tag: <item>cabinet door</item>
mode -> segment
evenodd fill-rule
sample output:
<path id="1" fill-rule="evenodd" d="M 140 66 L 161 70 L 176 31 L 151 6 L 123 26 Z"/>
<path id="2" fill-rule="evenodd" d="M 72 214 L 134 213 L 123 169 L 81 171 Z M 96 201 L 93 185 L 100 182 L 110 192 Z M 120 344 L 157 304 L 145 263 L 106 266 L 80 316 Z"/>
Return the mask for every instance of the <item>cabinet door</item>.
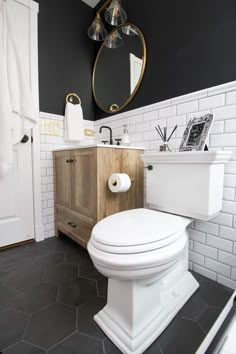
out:
<path id="1" fill-rule="evenodd" d="M 71 164 L 72 166 L 71 159 L 71 153 L 68 151 L 62 151 L 60 152 L 55 152 L 54 155 L 54 162 L 56 181 L 56 203 L 57 203 L 66 207 L 69 208 L 71 207 Z"/>
<path id="2" fill-rule="evenodd" d="M 96 148 L 92 148 L 88 149 L 80 149 L 72 152 L 72 157 L 73 163 L 71 163 L 72 181 L 72 187 L 71 208 L 76 211 L 82 214 L 90 217 L 96 220 L 97 202 L 97 153 Z"/>

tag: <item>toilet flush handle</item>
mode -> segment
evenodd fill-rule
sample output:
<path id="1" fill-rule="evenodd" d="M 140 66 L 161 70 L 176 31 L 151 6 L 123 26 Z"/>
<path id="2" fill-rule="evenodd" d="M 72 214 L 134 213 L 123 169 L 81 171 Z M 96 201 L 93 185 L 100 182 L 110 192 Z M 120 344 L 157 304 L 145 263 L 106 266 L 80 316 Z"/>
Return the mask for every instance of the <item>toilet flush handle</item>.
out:
<path id="1" fill-rule="evenodd" d="M 148 166 L 143 167 L 147 169 L 150 171 L 153 170 L 153 166 L 152 165 L 148 165 Z"/>

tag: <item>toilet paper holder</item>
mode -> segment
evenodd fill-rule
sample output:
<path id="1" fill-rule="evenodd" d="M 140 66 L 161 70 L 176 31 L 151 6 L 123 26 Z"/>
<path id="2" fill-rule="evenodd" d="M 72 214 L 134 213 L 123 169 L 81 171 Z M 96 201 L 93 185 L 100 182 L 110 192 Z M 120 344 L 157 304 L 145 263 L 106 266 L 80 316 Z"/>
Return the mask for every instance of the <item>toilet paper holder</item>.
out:
<path id="1" fill-rule="evenodd" d="M 115 179 L 111 182 L 114 187 L 117 186 L 117 181 Z M 130 178 L 131 183 L 134 183 L 135 181 L 135 179 L 134 178 Z"/>

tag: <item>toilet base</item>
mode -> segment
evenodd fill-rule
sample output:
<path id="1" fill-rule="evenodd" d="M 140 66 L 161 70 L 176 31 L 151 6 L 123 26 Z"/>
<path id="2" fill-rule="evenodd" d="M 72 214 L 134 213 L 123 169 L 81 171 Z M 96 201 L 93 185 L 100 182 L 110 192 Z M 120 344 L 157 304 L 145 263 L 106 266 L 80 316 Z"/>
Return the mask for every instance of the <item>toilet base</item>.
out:
<path id="1" fill-rule="evenodd" d="M 178 312 L 197 289 L 200 286 L 191 273 L 186 270 L 181 271 L 176 278 L 176 270 L 173 270 L 172 274 L 168 274 L 159 280 L 154 278 L 134 280 L 121 280 L 109 279 L 108 290 L 108 300 L 107 304 L 94 318 L 95 321 L 116 346 L 125 354 L 141 354 L 149 347 L 168 325 Z"/>

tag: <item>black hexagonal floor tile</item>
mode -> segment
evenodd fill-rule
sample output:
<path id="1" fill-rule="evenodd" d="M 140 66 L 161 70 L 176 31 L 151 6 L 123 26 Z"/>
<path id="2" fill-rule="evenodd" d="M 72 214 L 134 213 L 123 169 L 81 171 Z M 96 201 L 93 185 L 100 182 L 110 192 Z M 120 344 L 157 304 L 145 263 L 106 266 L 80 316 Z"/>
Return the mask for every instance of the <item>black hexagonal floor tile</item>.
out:
<path id="1" fill-rule="evenodd" d="M 161 349 L 159 344 L 158 339 L 157 340 L 153 342 L 150 346 L 144 353 L 145 354 L 163 354 L 163 353 Z"/>
<path id="2" fill-rule="evenodd" d="M 37 256 L 44 255 L 53 251 L 53 243 L 49 242 L 47 241 L 49 240 L 43 240 L 45 241 L 38 242 L 34 242 L 28 245 L 27 250 L 27 254 L 31 255 L 32 259 L 33 258 Z"/>
<path id="3" fill-rule="evenodd" d="M 112 341 L 109 340 L 111 339 L 106 338 L 104 341 L 105 354 L 122 354 L 122 352 L 114 345 Z"/>
<path id="4" fill-rule="evenodd" d="M 98 279 L 102 278 L 102 276 L 97 270 L 94 266 L 92 261 L 87 250 L 81 248 L 80 251 L 80 259 L 79 272 L 79 276 L 82 277 L 90 279 L 98 280 Z"/>
<path id="5" fill-rule="evenodd" d="M 71 251 L 75 249 L 77 246 L 76 242 L 75 242 L 68 237 L 66 236 L 64 237 L 56 237 L 52 238 L 49 242 L 51 241 L 53 245 L 52 250 L 55 252 L 61 252 L 66 253 Z"/>
<path id="6" fill-rule="evenodd" d="M 0 351 L 19 341 L 21 338 L 24 332 L 28 319 L 28 315 L 22 312 L 17 311 L 12 309 L 7 309 L 9 310 L 3 311 L 1 312 L 0 317 Z"/>
<path id="7" fill-rule="evenodd" d="M 39 256 L 35 257 L 33 264 L 39 264 L 47 266 L 59 264 L 64 262 L 64 254 L 62 253 L 50 253 L 48 254 Z"/>
<path id="8" fill-rule="evenodd" d="M 75 354 L 79 353 L 84 354 L 104 354 L 103 351 L 103 346 L 102 341 L 98 340 L 99 339 L 92 338 L 82 334 L 76 333 L 75 333 L 56 346 L 52 349 L 48 351 L 48 354 Z"/>
<path id="9" fill-rule="evenodd" d="M 81 260 L 81 256 L 80 252 L 79 252 L 75 250 L 72 251 L 65 254 L 65 263 L 73 264 L 75 265 L 79 265 Z"/>
<path id="10" fill-rule="evenodd" d="M 191 354 L 195 353 L 205 336 L 205 333 L 195 321 L 182 319 L 178 318 L 175 318 L 160 336 L 158 339 L 158 342 L 162 351 L 166 354 L 180 353 L 183 354 Z"/>
<path id="11" fill-rule="evenodd" d="M 220 314 L 221 310 L 220 309 L 212 308 L 208 308 L 204 313 L 198 320 L 198 322 L 205 332 L 206 334 L 210 330 L 212 326 Z"/>
<path id="12" fill-rule="evenodd" d="M 104 339 L 105 335 L 100 328 L 96 323 L 94 320 L 94 315 L 98 313 L 106 304 L 106 300 L 98 297 L 90 302 L 80 307 L 77 311 L 77 331 L 91 336 L 100 339 Z"/>
<path id="13" fill-rule="evenodd" d="M 11 258 L 16 256 L 18 257 L 22 257 L 26 255 L 27 253 L 28 245 L 21 245 L 19 246 L 12 247 L 1 251 L 1 259 L 6 258 L 4 259 Z"/>
<path id="14" fill-rule="evenodd" d="M 4 271 L 0 271 L 0 283 L 3 283 L 7 278 L 9 273 Z"/>
<path id="15" fill-rule="evenodd" d="M 40 283 L 41 279 L 42 280 L 45 273 L 45 269 L 43 266 L 39 265 L 33 265 L 29 266 L 26 266 L 15 271 L 10 273 L 10 274 L 6 282 L 6 286 L 21 290 L 24 289 L 30 288 Z"/>
<path id="16" fill-rule="evenodd" d="M 98 279 L 97 282 L 98 296 L 102 297 L 107 298 L 108 284 L 108 279 L 102 276 L 102 278 Z"/>
<path id="17" fill-rule="evenodd" d="M 4 351 L 3 350 L 3 354 L 46 354 L 46 351 L 36 347 L 30 344 L 22 342 L 20 342 L 15 345 L 12 346 Z"/>
<path id="18" fill-rule="evenodd" d="M 196 272 L 191 270 L 190 272 L 199 283 L 201 283 L 202 279 L 203 280 L 207 278 L 202 275 Z"/>
<path id="19" fill-rule="evenodd" d="M 79 306 L 83 304 L 96 297 L 96 281 L 81 278 L 77 278 L 73 280 L 71 280 L 71 281 L 61 285 L 59 291 L 58 302 L 72 306 L 78 307 Z"/>
<path id="20" fill-rule="evenodd" d="M 199 294 L 208 305 L 214 307 L 222 308 L 224 307 L 231 296 L 233 292 L 234 291 L 230 289 L 221 285 L 221 284 L 215 282 L 209 279 L 205 278 L 205 279 L 201 281 L 199 289 L 197 290 L 197 294 Z"/>
<path id="21" fill-rule="evenodd" d="M 0 285 L 0 310 L 1 310 L 5 309 L 9 307 L 13 301 L 16 295 L 17 291 L 14 289 L 12 289 L 2 285 Z"/>
<path id="22" fill-rule="evenodd" d="M 203 313 L 207 310 L 208 306 L 202 298 L 196 293 L 195 292 L 192 296 L 182 308 L 178 313 L 177 315 L 182 318 L 186 319 L 190 319 L 195 320 L 201 317 Z"/>
<path id="23" fill-rule="evenodd" d="M 26 267 L 30 267 L 31 263 L 31 257 L 27 255 L 19 255 L 10 256 L 10 253 L 9 256 L 3 257 L 1 257 L 0 263 L 0 267 L 1 271 L 10 272 L 18 270 L 21 268 Z"/>
<path id="24" fill-rule="evenodd" d="M 79 276 L 84 278 L 97 280 L 101 278 L 102 277 L 101 273 L 98 272 L 94 266 L 92 262 L 87 262 L 87 264 L 81 264 L 79 267 Z"/>
<path id="25" fill-rule="evenodd" d="M 48 307 L 33 315 L 30 319 L 24 338 L 27 342 L 45 349 L 48 349 L 62 340 L 74 332 L 76 327 L 76 309 L 60 304 L 55 304 Z"/>
<path id="26" fill-rule="evenodd" d="M 54 266 L 50 267 L 47 271 L 44 278 L 44 282 L 50 282 L 56 284 L 64 283 L 69 281 L 77 277 L 78 275 L 78 267 L 74 265 L 64 263 L 66 264 L 61 264 Z"/>
<path id="27" fill-rule="evenodd" d="M 105 354 L 122 354 L 122 352 L 111 342 L 109 338 L 106 338 L 104 342 Z M 156 341 L 143 353 L 146 354 L 163 354 L 157 341 Z"/>
<path id="28" fill-rule="evenodd" d="M 13 305 L 13 308 L 29 313 L 33 313 L 40 310 L 49 305 L 55 302 L 56 300 L 58 290 L 58 286 L 57 285 L 42 283 L 30 289 L 24 291 L 20 291 L 17 295 Z"/>

